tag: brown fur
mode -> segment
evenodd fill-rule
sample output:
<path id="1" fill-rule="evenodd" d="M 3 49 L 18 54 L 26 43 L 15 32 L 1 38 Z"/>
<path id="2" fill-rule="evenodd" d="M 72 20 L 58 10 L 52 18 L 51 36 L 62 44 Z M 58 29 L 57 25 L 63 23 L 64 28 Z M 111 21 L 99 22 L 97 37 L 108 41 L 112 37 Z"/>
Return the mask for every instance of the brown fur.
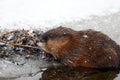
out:
<path id="1" fill-rule="evenodd" d="M 45 50 L 49 53 L 53 55 L 56 59 L 59 59 L 66 65 L 74 67 L 78 67 L 80 66 L 90 68 L 117 68 L 119 65 L 120 59 L 119 61 L 120 55 L 120 49 L 119 45 L 118 45 L 110 38 L 106 35 L 100 32 L 92 30 L 76 31 L 73 30 L 69 28 L 62 27 L 58 27 L 58 28 L 50 30 L 43 34 L 42 38 L 44 45 L 44 50 Z"/>

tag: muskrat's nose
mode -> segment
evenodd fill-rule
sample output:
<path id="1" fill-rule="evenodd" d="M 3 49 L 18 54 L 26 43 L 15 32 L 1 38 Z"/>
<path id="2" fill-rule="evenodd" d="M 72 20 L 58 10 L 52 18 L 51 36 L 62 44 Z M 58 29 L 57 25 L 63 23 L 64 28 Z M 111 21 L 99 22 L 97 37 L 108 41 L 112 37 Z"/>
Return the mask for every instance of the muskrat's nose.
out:
<path id="1" fill-rule="evenodd" d="M 47 42 L 48 38 L 49 37 L 45 35 L 47 34 L 43 34 L 42 36 L 41 34 L 40 41 L 41 42 L 45 42 L 43 43 Z"/>
<path id="2" fill-rule="evenodd" d="M 45 42 L 45 41 L 41 36 L 40 41 L 41 42 Z"/>

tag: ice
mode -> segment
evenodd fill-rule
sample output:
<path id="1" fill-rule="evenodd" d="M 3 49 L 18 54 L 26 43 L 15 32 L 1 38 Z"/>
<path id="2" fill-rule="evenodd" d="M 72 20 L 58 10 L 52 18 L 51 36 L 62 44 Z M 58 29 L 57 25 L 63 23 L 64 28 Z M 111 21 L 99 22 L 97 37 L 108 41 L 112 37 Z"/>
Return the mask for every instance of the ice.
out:
<path id="1" fill-rule="evenodd" d="M 0 74 L 1 72 L 0 77 L 11 78 L 23 76 L 26 77 L 24 76 L 29 76 L 31 74 L 32 75 L 33 73 L 33 75 L 40 71 L 42 68 L 43 67 L 47 67 L 48 64 L 45 64 L 44 61 L 36 60 L 28 60 L 23 64 L 25 65 L 21 65 L 15 64 L 9 61 L 5 60 L 0 60 Z M 25 61 L 20 61 L 23 62 Z"/>
<path id="2" fill-rule="evenodd" d="M 62 23 L 66 21 L 80 20 L 82 18 L 86 18 L 91 15 L 102 15 L 111 13 L 115 13 L 115 12 L 119 11 L 120 7 L 120 0 L 51 0 L 53 1 L 47 0 L 1 0 L 0 3 L 0 26 L 12 29 L 20 28 L 19 29 L 23 28 L 28 29 L 32 28 L 29 26 L 40 27 L 37 25 L 41 25 L 42 28 L 47 27 L 51 28 L 50 27 L 60 23 Z M 25 25 L 27 24 L 28 26 Z"/>
<path id="3" fill-rule="evenodd" d="M 33 77 L 22 77 L 14 80 L 39 80 L 39 79 L 41 76 L 42 72 L 38 74 Z"/>

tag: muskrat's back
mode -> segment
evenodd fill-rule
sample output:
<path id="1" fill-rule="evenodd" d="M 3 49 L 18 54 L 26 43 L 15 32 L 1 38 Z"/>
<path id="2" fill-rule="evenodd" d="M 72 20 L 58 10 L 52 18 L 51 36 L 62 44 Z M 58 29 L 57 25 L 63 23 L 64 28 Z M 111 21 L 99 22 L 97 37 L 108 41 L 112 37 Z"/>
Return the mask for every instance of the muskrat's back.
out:
<path id="1" fill-rule="evenodd" d="M 44 41 L 44 50 L 45 50 L 51 54 L 57 59 L 59 59 L 66 65 L 74 67 L 81 67 L 79 66 L 90 68 L 118 68 L 120 60 L 120 49 L 119 45 L 116 44 L 115 41 L 114 41 L 106 35 L 100 32 L 92 30 L 76 31 L 73 30 L 69 28 L 62 27 L 58 27 L 58 28 L 50 30 L 44 34 L 43 35 L 42 37 Z"/>

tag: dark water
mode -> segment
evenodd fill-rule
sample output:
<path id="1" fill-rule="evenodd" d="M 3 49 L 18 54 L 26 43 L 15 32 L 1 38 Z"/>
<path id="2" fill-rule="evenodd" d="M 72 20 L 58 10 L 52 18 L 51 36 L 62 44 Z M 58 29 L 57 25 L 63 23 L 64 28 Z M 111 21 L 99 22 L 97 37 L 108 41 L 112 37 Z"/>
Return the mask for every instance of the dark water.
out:
<path id="1" fill-rule="evenodd" d="M 105 71 L 97 70 L 82 68 L 75 68 L 61 67 L 50 67 L 45 71 L 44 71 L 40 80 L 115 80 L 116 76 L 117 78 L 118 71 L 114 70 L 103 70 Z"/>

